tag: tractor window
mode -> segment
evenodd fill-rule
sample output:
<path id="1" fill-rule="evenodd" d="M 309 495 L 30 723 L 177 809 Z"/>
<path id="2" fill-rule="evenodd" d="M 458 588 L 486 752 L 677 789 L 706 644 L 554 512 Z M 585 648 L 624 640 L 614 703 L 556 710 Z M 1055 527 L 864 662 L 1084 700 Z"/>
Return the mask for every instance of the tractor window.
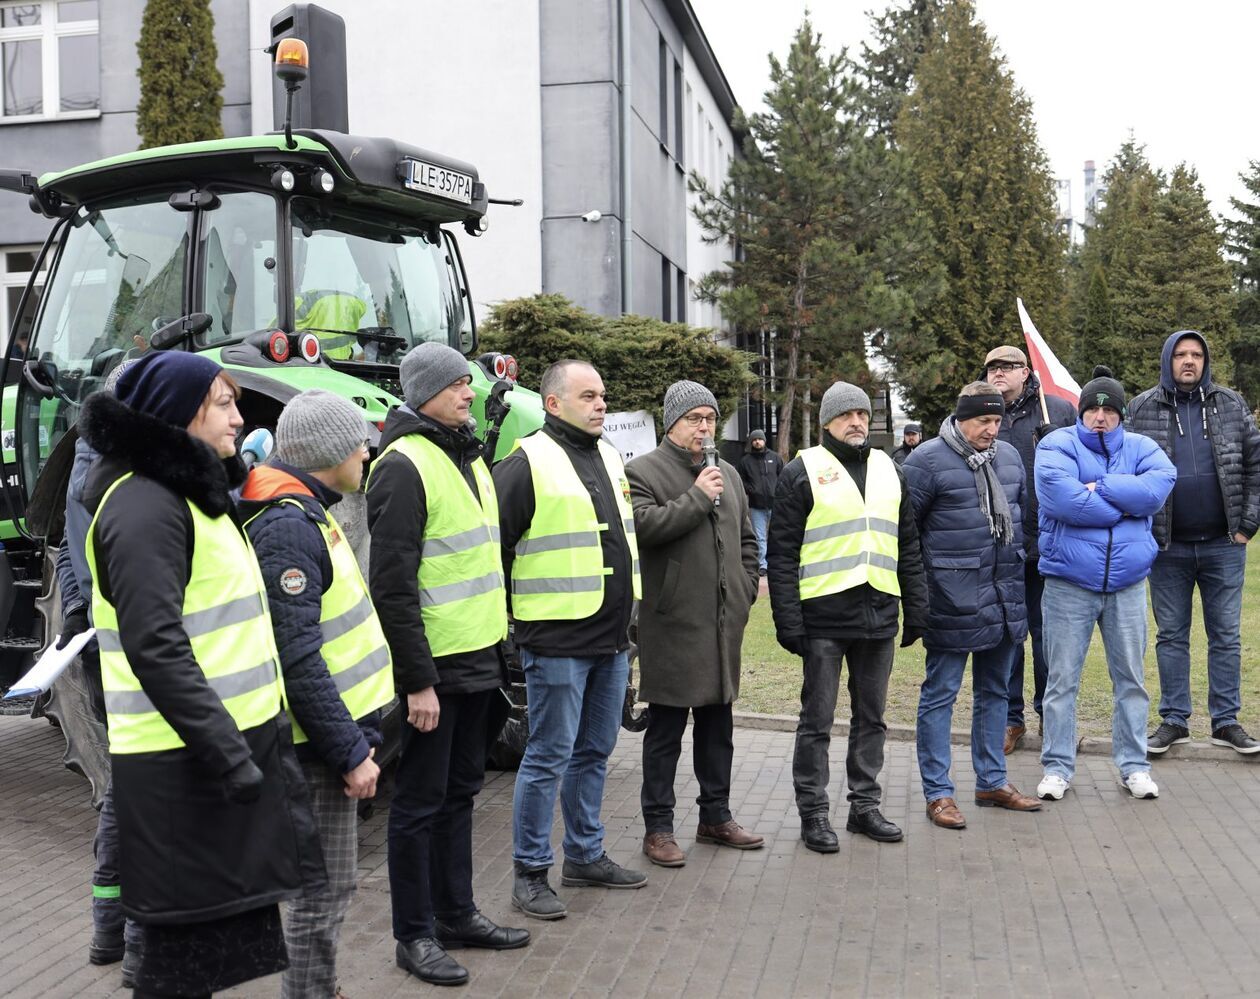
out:
<path id="1" fill-rule="evenodd" d="M 253 192 L 222 193 L 220 206 L 203 215 L 200 258 L 203 268 L 204 309 L 214 321 L 200 342 L 212 345 L 272 327 L 277 321 L 277 279 L 275 201 L 271 195 Z"/>
<path id="2" fill-rule="evenodd" d="M 462 297 L 451 273 L 458 263 L 450 259 L 440 235 L 336 214 L 318 202 L 296 199 L 292 202 L 295 327 L 315 331 L 329 360 L 352 360 L 397 363 L 407 349 L 424 341 L 435 341 L 459 347 L 461 329 L 467 325 Z M 391 333 L 402 340 L 358 335 L 359 330 L 366 334 Z"/>

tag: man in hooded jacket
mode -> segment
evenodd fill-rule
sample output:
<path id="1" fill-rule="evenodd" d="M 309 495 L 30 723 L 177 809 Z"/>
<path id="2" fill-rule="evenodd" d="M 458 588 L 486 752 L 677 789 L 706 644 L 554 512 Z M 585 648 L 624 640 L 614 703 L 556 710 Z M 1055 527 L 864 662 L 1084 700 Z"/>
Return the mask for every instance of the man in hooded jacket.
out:
<path id="1" fill-rule="evenodd" d="M 1195 586 L 1199 589 L 1208 641 L 1207 663 L 1208 699 L 1213 743 L 1246 754 L 1260 753 L 1260 742 L 1252 738 L 1237 720 L 1241 709 L 1241 608 L 1248 542 L 1260 526 L 1260 435 L 1249 407 L 1238 393 L 1215 383 L 1211 377 L 1209 348 L 1203 334 L 1183 329 L 1168 337 L 1162 350 L 1160 383 L 1135 398 L 1130 409 L 1129 426 L 1157 442 L 1177 468 L 1177 483 L 1170 497 L 1154 518 L 1153 532 L 1160 549 L 1150 576 L 1151 599 L 1157 626 L 1156 655 L 1160 678 L 1160 725 L 1148 740 L 1148 753 L 1163 754 L 1172 745 L 1188 742 L 1191 710 L 1189 637 Z"/>

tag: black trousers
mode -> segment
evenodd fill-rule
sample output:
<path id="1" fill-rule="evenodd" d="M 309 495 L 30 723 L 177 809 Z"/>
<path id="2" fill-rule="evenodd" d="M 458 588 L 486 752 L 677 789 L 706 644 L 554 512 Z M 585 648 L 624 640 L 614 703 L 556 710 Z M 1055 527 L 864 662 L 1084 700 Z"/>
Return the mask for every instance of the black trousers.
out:
<path id="1" fill-rule="evenodd" d="M 464 694 L 438 694 L 440 711 L 438 727 L 423 734 L 403 720 L 400 756 L 388 822 L 387 847 L 394 935 L 402 943 L 435 935 L 434 919 L 452 920 L 475 911 L 472 889 L 472 826 L 473 800 L 484 782 L 488 709 L 498 690 Z"/>
<path id="2" fill-rule="evenodd" d="M 849 669 L 848 684 L 852 713 L 846 764 L 851 810 L 860 812 L 879 807 L 882 792 L 876 777 L 883 766 L 886 729 L 884 711 L 893 658 L 895 638 L 871 640 L 810 639 L 803 663 L 802 705 L 797 729 L 793 762 L 793 776 L 798 812 L 803 817 L 829 813 L 827 786 L 830 778 L 829 747 L 837 699 L 842 660 L 847 660 Z"/>
<path id="3" fill-rule="evenodd" d="M 690 708 L 651 704 L 643 746 L 643 783 L 641 793 L 641 804 L 647 833 L 673 831 L 675 798 L 674 783 L 689 711 L 693 717 L 693 765 L 700 787 L 697 803 L 700 807 L 699 823 L 707 825 L 716 825 L 730 820 L 729 800 L 733 754 L 733 717 L 731 704 L 708 705 Z"/>

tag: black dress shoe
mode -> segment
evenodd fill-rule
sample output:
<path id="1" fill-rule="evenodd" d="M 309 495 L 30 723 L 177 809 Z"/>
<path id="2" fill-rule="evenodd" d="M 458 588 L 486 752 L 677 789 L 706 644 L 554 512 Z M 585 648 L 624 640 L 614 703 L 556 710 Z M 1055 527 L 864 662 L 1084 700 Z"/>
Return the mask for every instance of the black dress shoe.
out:
<path id="1" fill-rule="evenodd" d="M 901 829 L 882 815 L 879 809 L 871 809 L 861 812 L 850 812 L 846 825 L 847 832 L 862 834 L 878 842 L 896 842 L 901 840 L 903 835 Z"/>
<path id="2" fill-rule="evenodd" d="M 530 940 L 530 934 L 527 930 L 499 926 L 478 911 L 474 911 L 452 922 L 436 921 L 436 935 L 439 942 L 445 949 L 459 949 L 471 947 L 499 950 L 516 949 L 526 946 Z"/>
<path id="3" fill-rule="evenodd" d="M 839 851 L 839 841 L 826 815 L 816 815 L 802 818 L 801 823 L 801 838 L 808 849 L 821 853 L 834 853 Z"/>
<path id="4" fill-rule="evenodd" d="M 396 962 L 399 967 L 425 982 L 432 984 L 453 986 L 465 984 L 469 979 L 469 972 L 450 957 L 435 938 L 427 937 L 407 942 L 398 942 L 396 946 Z"/>

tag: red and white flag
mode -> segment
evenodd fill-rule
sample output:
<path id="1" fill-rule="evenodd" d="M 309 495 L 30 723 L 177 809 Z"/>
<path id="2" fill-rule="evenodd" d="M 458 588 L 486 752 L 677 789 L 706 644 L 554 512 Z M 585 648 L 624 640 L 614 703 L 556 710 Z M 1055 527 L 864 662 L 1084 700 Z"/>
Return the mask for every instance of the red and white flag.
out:
<path id="1" fill-rule="evenodd" d="M 1049 347 L 1031 320 L 1021 299 L 1017 298 L 1017 306 L 1028 351 L 1030 365 L 1036 374 L 1045 395 L 1058 397 L 1067 400 L 1076 408 L 1079 399 L 1081 388 Z"/>

